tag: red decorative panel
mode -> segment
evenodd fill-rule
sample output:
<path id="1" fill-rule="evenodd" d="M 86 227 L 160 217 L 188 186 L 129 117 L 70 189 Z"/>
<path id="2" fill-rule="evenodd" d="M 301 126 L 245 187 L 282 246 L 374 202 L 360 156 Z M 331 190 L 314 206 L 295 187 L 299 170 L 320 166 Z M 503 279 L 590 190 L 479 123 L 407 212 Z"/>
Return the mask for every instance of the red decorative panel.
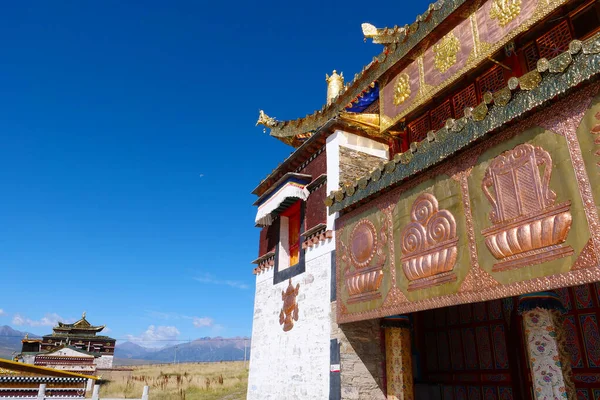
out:
<path id="1" fill-rule="evenodd" d="M 449 349 L 447 334 L 445 331 L 437 332 L 438 346 L 438 353 L 439 369 L 442 371 L 447 371 L 451 369 Z"/>
<path id="2" fill-rule="evenodd" d="M 435 326 L 437 327 L 441 327 L 445 326 L 446 323 L 445 316 L 446 311 L 445 308 L 437 308 L 439 309 L 435 309 L 434 314 L 435 312 Z"/>
<path id="3" fill-rule="evenodd" d="M 450 103 L 450 100 L 446 100 L 445 102 L 433 109 L 430 113 L 430 117 L 431 129 L 436 131 L 443 127 L 448 119 L 452 117 L 452 111 Z"/>
<path id="4" fill-rule="evenodd" d="M 437 342 L 435 333 L 431 332 L 427 332 L 425 336 L 426 347 L 429 351 L 426 352 L 427 367 L 429 371 L 438 371 L 437 352 Z"/>
<path id="5" fill-rule="evenodd" d="M 504 76 L 504 72 L 502 67 L 496 65 L 482 75 L 476 79 L 479 97 L 481 99 L 484 93 L 488 92 L 488 91 L 493 93 L 502 88 L 506 86 L 506 80 Z"/>
<path id="6" fill-rule="evenodd" d="M 459 308 L 460 319 L 461 323 L 467 323 L 471 322 L 471 315 L 472 317 L 471 310 L 471 305 L 469 304 L 465 304 L 458 306 Z"/>
<path id="7" fill-rule="evenodd" d="M 487 316 L 486 313 L 485 303 L 483 302 L 473 303 L 473 314 L 475 321 L 485 321 Z"/>
<path id="8" fill-rule="evenodd" d="M 458 310 L 457 306 L 452 306 L 447 308 L 448 312 L 447 313 L 447 322 L 450 327 L 459 323 L 459 319 Z"/>
<path id="9" fill-rule="evenodd" d="M 586 389 L 577 389 L 576 393 L 577 395 L 577 400 L 590 400 L 589 393 L 590 392 Z"/>
<path id="10" fill-rule="evenodd" d="M 508 369 L 509 367 L 508 352 L 507 354 L 505 331 L 504 325 L 500 324 L 492 326 L 492 338 L 494 347 L 495 361 L 495 365 L 497 369 Z"/>
<path id="11" fill-rule="evenodd" d="M 462 330 L 463 341 L 464 345 L 464 350 L 466 365 L 467 369 L 471 369 L 474 370 L 478 369 L 477 352 L 476 348 L 475 333 L 474 328 L 469 327 Z"/>
<path id="12" fill-rule="evenodd" d="M 513 400 L 513 392 L 512 388 L 506 387 L 503 387 L 499 388 L 499 399 L 502 400 Z"/>
<path id="13" fill-rule="evenodd" d="M 589 367 L 600 367 L 600 333 L 598 327 L 596 313 L 592 314 L 587 314 L 579 315 L 581 329 L 584 337 L 584 345 L 586 352 Z"/>
<path id="14" fill-rule="evenodd" d="M 475 107 L 477 104 L 477 98 L 476 94 L 475 85 L 471 84 L 453 96 L 452 100 L 455 118 L 461 118 L 464 114 L 464 109 L 467 107 Z"/>
<path id="15" fill-rule="evenodd" d="M 450 348 L 452 367 L 455 370 L 464 370 L 463 352 L 461 340 L 461 333 L 459 329 L 453 329 L 449 331 Z"/>
<path id="16" fill-rule="evenodd" d="M 488 305 L 489 319 L 492 320 L 497 320 L 502 319 L 502 305 L 501 300 L 492 300 L 487 303 Z"/>
<path id="17" fill-rule="evenodd" d="M 568 46 L 572 39 L 572 36 L 570 30 L 569 25 L 567 20 L 564 20 L 546 33 L 537 39 L 536 42 L 540 57 L 543 58 L 551 59 L 568 50 Z"/>
<path id="18" fill-rule="evenodd" d="M 528 45 L 524 47 L 522 51 L 526 66 L 528 71 L 531 71 L 537 68 L 537 62 L 540 57 L 537 48 L 536 44 L 532 42 Z"/>
<path id="19" fill-rule="evenodd" d="M 489 333 L 489 328 L 486 326 L 480 326 L 476 328 L 477 347 L 479 356 L 480 369 L 493 369 L 492 352 Z"/>
<path id="20" fill-rule="evenodd" d="M 593 307 L 592 296 L 590 292 L 590 288 L 589 285 L 582 285 L 574 287 L 575 301 L 577 308 L 581 309 Z"/>
<path id="21" fill-rule="evenodd" d="M 259 247 L 259 252 L 258 256 L 260 257 L 271 251 L 274 251 L 277 245 L 278 241 L 278 231 L 279 225 L 277 220 L 271 226 L 263 227 L 260 232 Z"/>
<path id="22" fill-rule="evenodd" d="M 487 386 L 483 388 L 483 400 L 497 400 L 497 388 L 495 387 L 491 387 Z"/>
<path id="23" fill-rule="evenodd" d="M 419 142 L 426 138 L 427 132 L 431 131 L 430 124 L 429 113 L 427 113 L 412 122 L 408 124 L 408 128 L 410 137 L 409 138 L 409 142 Z"/>
<path id="24" fill-rule="evenodd" d="M 326 188 L 326 184 L 323 184 L 322 186 L 311 193 L 306 202 L 305 213 L 305 224 L 304 229 L 309 229 L 321 223 L 327 223 L 327 209 L 324 203 L 327 195 Z"/>
<path id="25" fill-rule="evenodd" d="M 572 305 L 570 293 L 568 288 L 559 288 L 561 289 L 556 289 L 555 291 L 560 297 L 563 304 L 563 305 L 567 311 L 572 309 Z"/>
<path id="26" fill-rule="evenodd" d="M 577 331 L 577 324 L 574 315 L 570 315 L 565 317 L 564 322 L 564 326 L 566 334 L 566 343 L 567 349 L 570 355 L 571 362 L 572 368 L 584 368 L 583 361 L 581 350 L 581 347 Z"/>
<path id="27" fill-rule="evenodd" d="M 462 386 L 457 386 L 455 389 L 455 396 L 456 400 L 468 400 L 467 394 L 466 387 Z"/>
<path id="28" fill-rule="evenodd" d="M 468 390 L 469 400 L 481 400 L 481 391 L 480 387 L 476 386 L 469 386 Z"/>

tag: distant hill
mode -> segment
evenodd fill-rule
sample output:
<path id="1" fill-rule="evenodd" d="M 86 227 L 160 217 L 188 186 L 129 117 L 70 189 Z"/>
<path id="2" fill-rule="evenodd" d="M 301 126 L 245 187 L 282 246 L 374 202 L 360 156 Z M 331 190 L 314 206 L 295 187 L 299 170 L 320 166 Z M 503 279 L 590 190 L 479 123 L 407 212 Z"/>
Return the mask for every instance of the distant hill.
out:
<path id="1" fill-rule="evenodd" d="M 131 342 L 117 343 L 115 354 L 115 364 L 122 365 L 140 364 L 144 360 L 148 362 L 165 363 L 172 362 L 176 359 L 177 362 L 201 362 L 224 361 L 238 361 L 244 359 L 244 344 L 246 341 L 246 357 L 249 358 L 250 346 L 250 339 L 238 337 L 234 338 L 228 338 L 216 337 L 214 338 L 206 337 L 189 342 L 157 349 L 146 348 Z"/>
<path id="2" fill-rule="evenodd" d="M 8 359 L 12 359 L 13 352 L 20 352 L 22 347 L 21 341 L 27 333 L 30 338 L 37 338 L 41 337 L 31 333 L 19 331 L 14 329 L 9 326 L 5 325 L 6 326 L 0 326 L 0 358 Z"/>
<path id="3" fill-rule="evenodd" d="M 169 363 L 174 361 L 177 350 L 176 362 L 201 362 L 224 361 L 237 361 L 244 360 L 244 342 L 246 342 L 247 348 L 246 356 L 249 360 L 250 344 L 250 339 L 241 337 L 231 338 L 213 337 L 205 337 L 188 342 L 162 348 L 147 348 L 131 342 L 117 342 L 115 353 L 115 365 L 130 365 L 148 363 Z M 22 346 L 21 341 L 27 332 L 18 331 L 8 326 L 0 326 L 0 358 L 11 359 L 14 352 L 20 353 Z M 28 333 L 30 338 L 40 338 L 36 334 Z"/>

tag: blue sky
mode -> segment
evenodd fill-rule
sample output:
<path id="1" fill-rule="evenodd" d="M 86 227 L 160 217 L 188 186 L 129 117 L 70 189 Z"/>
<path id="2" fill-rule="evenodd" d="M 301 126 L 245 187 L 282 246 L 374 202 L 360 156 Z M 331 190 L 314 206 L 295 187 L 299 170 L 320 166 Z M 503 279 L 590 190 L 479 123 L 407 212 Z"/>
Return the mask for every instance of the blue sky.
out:
<path id="1" fill-rule="evenodd" d="M 260 108 L 281 120 L 303 116 L 324 105 L 326 94 L 325 74 L 337 68 L 349 79 L 381 51 L 381 46 L 363 42 L 360 24 L 367 21 L 381 27 L 410 23 L 428 7 L 426 1 L 378 3 L 376 7 L 364 2 L 278 1 L 249 2 L 151 1 L 59 1 L 6 2 L 0 17 L 0 168 L 0 324 L 40 334 L 48 333 L 56 320 L 75 321 L 85 310 L 91 323 L 108 325 L 111 336 L 120 339 L 133 338 L 143 344 L 157 346 L 165 340 L 185 340 L 199 337 L 251 335 L 254 289 L 251 260 L 257 257 L 258 229 L 254 227 L 253 188 L 293 150 L 254 126 Z"/>

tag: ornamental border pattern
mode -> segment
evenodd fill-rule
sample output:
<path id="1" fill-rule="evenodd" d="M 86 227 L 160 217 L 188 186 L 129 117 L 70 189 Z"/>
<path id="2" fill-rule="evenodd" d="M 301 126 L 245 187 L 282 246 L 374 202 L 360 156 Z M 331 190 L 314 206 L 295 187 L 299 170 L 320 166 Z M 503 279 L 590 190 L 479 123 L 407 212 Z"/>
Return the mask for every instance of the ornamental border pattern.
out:
<path id="1" fill-rule="evenodd" d="M 351 313 L 342 301 L 338 301 L 337 316 L 338 323 L 345 323 L 456 305 L 498 299 L 528 293 L 578 285 L 600 281 L 600 268 L 596 265 L 586 266 L 579 269 L 572 269 L 568 272 L 511 283 L 506 285 L 494 284 L 491 276 L 481 269 L 474 268 L 473 261 L 477 254 L 471 243 L 475 239 L 473 230 L 473 237 L 469 237 L 469 248 L 471 260 L 471 268 L 461 287 L 457 293 L 411 302 L 407 298 L 405 294 L 395 285 L 390 288 L 381 307 L 377 309 Z M 576 104 L 589 106 L 591 99 L 600 92 L 600 82 L 596 82 L 561 100 L 538 113 L 494 135 L 465 153 L 453 159 L 449 159 L 367 204 L 373 205 L 369 210 L 378 209 L 379 211 L 392 210 L 401 195 L 408 190 L 438 175 L 447 174 L 460 183 L 462 200 L 464 205 L 468 232 L 472 227 L 472 220 L 470 200 L 465 194 L 461 176 L 466 174 L 480 154 L 489 149 L 518 135 L 526 130 L 540 125 L 541 121 L 551 121 L 566 107 Z M 368 210 L 363 206 L 355 209 L 336 219 L 336 243 L 338 247 L 336 267 L 338 276 L 342 276 L 341 271 L 342 260 L 341 231 L 350 219 L 363 213 Z M 577 179 L 584 185 L 579 187 L 586 215 L 597 215 L 591 192 L 586 191 L 586 182 L 589 189 L 589 181 L 586 174 L 579 174 Z M 555 133 L 566 137 L 571 136 L 576 140 L 576 131 L 583 115 L 578 108 L 569 116 L 579 118 L 576 124 L 564 125 Z M 581 168 L 585 171 L 582 158 L 573 157 L 574 150 L 570 144 L 569 151 L 574 169 Z M 393 252 L 394 241 L 393 235 L 389 235 L 391 259 L 389 267 L 391 271 L 396 271 L 396 262 Z M 600 238 L 600 223 L 596 220 L 596 224 L 588 224 L 591 237 Z M 485 291 L 476 291 L 476 282 L 483 278 L 487 286 Z M 342 294 L 342 280 L 337 280 L 337 293 Z M 448 169 L 448 164 L 455 165 L 454 169 Z M 488 277 L 479 275 L 479 271 L 484 272 Z M 476 280 L 469 284 L 466 279 Z M 593 247 L 594 243 L 591 239 L 589 243 Z M 585 199 L 592 199 L 591 204 Z M 596 247 L 595 254 L 600 253 Z"/>

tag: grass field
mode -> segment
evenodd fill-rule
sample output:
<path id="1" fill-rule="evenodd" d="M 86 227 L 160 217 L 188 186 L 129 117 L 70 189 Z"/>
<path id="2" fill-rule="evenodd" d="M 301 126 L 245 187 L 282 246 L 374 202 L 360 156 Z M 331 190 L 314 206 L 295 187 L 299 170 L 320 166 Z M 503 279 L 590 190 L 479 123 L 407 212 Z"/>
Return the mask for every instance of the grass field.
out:
<path id="1" fill-rule="evenodd" d="M 140 398 L 145 384 L 150 387 L 150 400 L 218 400 L 237 400 L 246 398 L 248 374 L 243 362 L 216 362 L 212 363 L 192 363 L 130 367 L 134 371 L 112 371 L 108 373 L 104 373 L 102 377 L 105 382 L 100 389 L 100 398 L 106 398 L 112 397 L 119 398 Z"/>

